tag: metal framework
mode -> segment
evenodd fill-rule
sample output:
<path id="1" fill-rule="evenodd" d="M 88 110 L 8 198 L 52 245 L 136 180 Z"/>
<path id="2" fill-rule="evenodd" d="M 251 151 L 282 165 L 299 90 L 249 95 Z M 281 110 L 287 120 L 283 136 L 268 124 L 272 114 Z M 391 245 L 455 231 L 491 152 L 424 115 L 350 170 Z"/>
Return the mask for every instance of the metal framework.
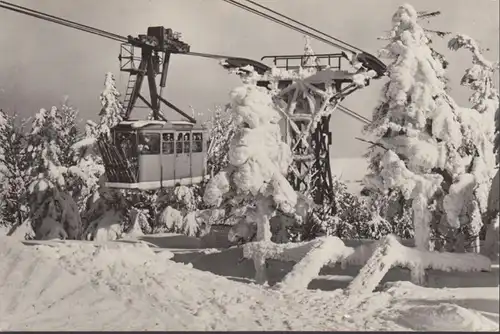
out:
<path id="1" fill-rule="evenodd" d="M 311 57 L 308 55 L 276 55 L 274 56 L 265 56 L 261 58 L 262 61 L 271 60 L 274 66 L 278 68 L 289 70 L 297 70 L 301 67 L 306 68 L 310 67 L 301 65 Z M 344 55 L 340 53 L 333 54 L 321 54 L 313 55 L 318 63 L 318 68 L 322 69 L 327 68 L 336 69 L 341 70 L 341 60 Z"/>
<path id="2" fill-rule="evenodd" d="M 286 140 L 292 151 L 294 162 L 290 170 L 288 178 L 295 190 L 310 194 L 316 204 L 323 204 L 326 200 L 333 202 L 333 183 L 330 162 L 330 146 L 332 142 L 332 134 L 330 130 L 330 122 L 331 116 L 344 98 L 359 88 L 352 80 L 353 73 L 342 70 L 341 65 L 344 54 L 323 54 L 315 56 L 315 65 L 304 65 L 304 61 L 311 55 L 275 56 L 262 57 L 262 60 L 271 60 L 276 67 L 285 70 L 285 74 L 278 77 L 264 77 L 257 85 L 273 89 L 277 92 L 275 99 L 284 117 L 284 132 Z M 298 70 L 302 70 L 304 74 L 297 76 Z M 299 64 L 292 63 L 299 60 Z"/>
<path id="3" fill-rule="evenodd" d="M 121 45 L 119 58 L 120 62 L 120 70 L 129 73 L 129 78 L 123 102 L 125 109 L 125 120 L 129 118 L 139 98 L 152 112 L 153 119 L 158 120 L 166 120 L 160 111 L 161 102 L 175 111 L 192 123 L 196 123 L 196 120 L 162 97 L 162 90 L 166 86 L 166 82 L 171 53 L 189 53 L 190 46 L 180 40 L 180 34 L 174 32 L 170 29 L 159 26 L 157 27 L 149 27 L 146 35 L 140 35 L 136 38 L 128 35 L 128 43 L 122 43 Z M 146 99 L 141 93 L 142 86 L 145 78 L 148 84 L 150 99 Z M 161 73 L 159 88 L 157 84 L 156 78 Z M 140 49 L 140 55 L 135 52 L 136 48 Z"/>

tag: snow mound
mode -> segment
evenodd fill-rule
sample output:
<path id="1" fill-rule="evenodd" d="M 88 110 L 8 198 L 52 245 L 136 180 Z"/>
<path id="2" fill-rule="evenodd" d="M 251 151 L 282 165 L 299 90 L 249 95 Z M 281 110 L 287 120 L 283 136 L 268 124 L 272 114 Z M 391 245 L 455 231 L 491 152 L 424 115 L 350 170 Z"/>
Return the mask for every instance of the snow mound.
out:
<path id="1" fill-rule="evenodd" d="M 476 311 L 467 309 L 457 305 L 447 303 L 443 303 L 438 305 L 421 305 L 408 308 L 401 313 L 396 320 L 396 322 L 407 328 L 410 328 L 417 331 L 491 331 L 498 330 L 498 325 L 485 317 Z"/>
<path id="2" fill-rule="evenodd" d="M 151 307 L 147 305 L 138 305 L 121 298 L 110 290 L 97 286 L 83 273 L 71 274 L 47 255 L 53 252 L 54 257 L 57 252 L 55 248 L 47 247 L 24 246 L 12 238 L 1 238 L 0 243 L 0 294 L 1 298 L 0 309 L 0 330 L 11 331 L 19 331 L 34 330 L 38 331 L 51 330 L 70 330 L 79 331 L 83 330 L 100 331 L 112 330 L 117 327 L 127 330 L 158 329 L 158 325 L 162 323 L 163 319 L 156 316 L 157 312 Z M 92 245 L 86 245 L 89 250 L 96 248 Z M 116 319 L 120 319 L 118 325 Z M 80 249 L 85 248 L 79 245 Z"/>
<path id="3" fill-rule="evenodd" d="M 171 252 L 156 253 L 144 245 L 116 245 L 112 247 L 87 243 L 62 243 L 56 247 L 40 246 L 25 246 L 13 239 L 3 237 L 0 241 L 0 294 L 2 298 L 0 305 L 0 317 L 3 330 L 124 330 L 128 331 L 147 330 L 264 330 L 301 329 L 309 322 L 307 313 L 299 308 L 289 308 L 290 302 L 282 299 L 277 293 L 256 287 L 233 282 L 221 277 L 194 270 L 188 266 L 170 261 Z M 316 330 L 328 328 L 319 321 L 306 327 Z"/>
<path id="4" fill-rule="evenodd" d="M 323 331 L 360 330 L 376 331 L 417 329 L 419 322 L 429 324 L 425 329 L 478 330 L 497 328 L 494 323 L 466 309 L 448 304 L 443 308 L 423 306 L 434 298 L 449 299 L 457 290 L 424 289 L 408 284 L 370 295 L 354 308 L 347 307 L 341 291 L 328 292 L 307 290 L 288 293 L 250 284 L 239 283 L 171 261 L 172 253 L 166 250 L 159 253 L 143 244 L 122 244 L 115 242 L 100 244 L 72 241 L 53 242 L 51 246 L 26 246 L 11 237 L 0 238 L 0 326 L 2 330 L 39 330 L 103 331 L 186 330 L 192 331 L 301 330 Z M 436 310 L 427 313 L 424 308 Z"/>

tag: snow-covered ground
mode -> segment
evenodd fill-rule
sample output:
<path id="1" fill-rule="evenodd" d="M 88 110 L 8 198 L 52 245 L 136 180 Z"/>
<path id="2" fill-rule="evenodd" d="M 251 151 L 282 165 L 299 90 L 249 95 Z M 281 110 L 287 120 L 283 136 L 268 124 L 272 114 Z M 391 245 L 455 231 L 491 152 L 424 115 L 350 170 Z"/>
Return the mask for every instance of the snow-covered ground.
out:
<path id="1" fill-rule="evenodd" d="M 89 242 L 49 242 L 45 245 L 35 245 L 5 237 L 0 240 L 0 329 L 5 330 L 446 330 L 469 331 L 498 329 L 498 265 L 490 273 L 448 274 L 431 274 L 431 286 L 448 288 L 422 288 L 405 281 L 404 271 L 393 269 L 379 291 L 370 295 L 354 307 L 346 303 L 342 288 L 334 291 L 332 287 L 344 288 L 359 269 L 352 268 L 327 270 L 304 291 L 290 293 L 252 284 L 253 267 L 249 261 L 241 261 L 241 249 L 200 249 L 192 244 L 182 248 L 177 237 L 175 248 L 167 248 L 174 235 L 166 235 L 148 239 L 149 245 L 133 241 L 100 244 Z M 270 279 L 278 280 L 290 270 L 291 264 L 270 261 Z"/>

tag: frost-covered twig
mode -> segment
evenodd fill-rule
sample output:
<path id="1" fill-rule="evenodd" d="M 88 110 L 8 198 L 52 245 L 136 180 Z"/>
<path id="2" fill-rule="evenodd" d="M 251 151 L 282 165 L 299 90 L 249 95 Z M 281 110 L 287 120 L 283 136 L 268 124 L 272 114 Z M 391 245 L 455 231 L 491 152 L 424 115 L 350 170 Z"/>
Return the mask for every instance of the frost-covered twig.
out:
<path id="1" fill-rule="evenodd" d="M 385 147 L 385 146 L 380 143 L 377 143 L 372 141 L 357 137 L 355 137 L 355 139 L 360 141 L 363 142 L 371 144 L 374 146 L 380 147 L 381 148 L 385 150 L 386 151 L 390 150 L 389 149 Z"/>
<path id="2" fill-rule="evenodd" d="M 498 63 L 493 63 L 487 60 L 483 55 L 479 46 L 476 41 L 472 38 L 463 34 L 459 34 L 453 38 L 449 41 L 448 46 L 450 49 L 455 51 L 461 48 L 467 49 L 471 51 L 473 55 L 473 62 L 478 64 L 487 68 L 494 69 L 492 68 L 498 67 Z"/>
<path id="3" fill-rule="evenodd" d="M 441 14 L 441 11 L 431 11 L 433 12 L 425 11 L 419 11 L 417 12 L 418 16 L 418 19 L 423 19 L 431 17 L 433 17 L 437 16 Z"/>
<path id="4" fill-rule="evenodd" d="M 424 30 L 426 33 L 430 33 L 435 34 L 440 37 L 444 37 L 445 36 L 451 34 L 451 32 L 441 31 L 429 29 L 425 28 Z"/>

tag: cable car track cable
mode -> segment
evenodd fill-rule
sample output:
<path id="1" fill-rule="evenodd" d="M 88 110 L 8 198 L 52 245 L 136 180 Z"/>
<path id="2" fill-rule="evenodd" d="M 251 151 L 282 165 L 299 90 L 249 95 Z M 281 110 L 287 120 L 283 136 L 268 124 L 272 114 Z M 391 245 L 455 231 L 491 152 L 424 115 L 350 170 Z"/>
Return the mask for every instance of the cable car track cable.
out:
<path id="1" fill-rule="evenodd" d="M 270 8 L 260 4 L 258 2 L 250 0 L 242 0 L 248 2 L 258 7 L 268 11 L 274 14 L 284 18 L 290 21 L 307 28 L 313 31 L 329 38 L 333 40 L 341 43 L 346 45 L 351 48 L 352 48 L 351 53 L 353 49 L 354 50 L 366 53 L 365 51 L 350 44 L 332 36 L 312 27 L 288 16 L 280 13 Z"/>
<path id="2" fill-rule="evenodd" d="M 102 37 L 122 42 L 126 42 L 129 40 L 125 37 L 99 29 L 88 26 L 52 15 L 14 4 L 4 1 L 0 1 L 0 8 L 2 8 L 44 20 L 62 25 L 82 31 L 101 36 Z"/>
<path id="3" fill-rule="evenodd" d="M 0 7 L 9 10 L 54 23 L 92 34 L 124 43 L 128 43 L 128 38 L 117 34 L 88 26 L 52 15 L 25 7 L 17 5 L 4 1 L 0 1 Z M 181 55 L 185 55 L 208 58 L 216 59 L 239 58 L 231 56 L 196 52 L 189 52 L 187 53 L 178 53 Z"/>
<path id="4" fill-rule="evenodd" d="M 350 49 L 346 47 L 339 45 L 322 37 L 310 32 L 293 25 L 277 18 L 275 18 L 269 15 L 259 11 L 251 7 L 237 2 L 233 0 L 221 0 L 228 3 L 234 6 L 239 7 L 256 15 L 260 16 L 291 29 L 314 38 L 322 42 L 338 48 L 345 51 L 352 53 L 356 53 Z"/>
<path id="5" fill-rule="evenodd" d="M 372 123 L 372 121 L 365 117 L 359 114 L 344 106 L 339 104 L 338 107 L 339 110 L 345 114 L 362 122 L 366 124 L 368 124 Z"/>

